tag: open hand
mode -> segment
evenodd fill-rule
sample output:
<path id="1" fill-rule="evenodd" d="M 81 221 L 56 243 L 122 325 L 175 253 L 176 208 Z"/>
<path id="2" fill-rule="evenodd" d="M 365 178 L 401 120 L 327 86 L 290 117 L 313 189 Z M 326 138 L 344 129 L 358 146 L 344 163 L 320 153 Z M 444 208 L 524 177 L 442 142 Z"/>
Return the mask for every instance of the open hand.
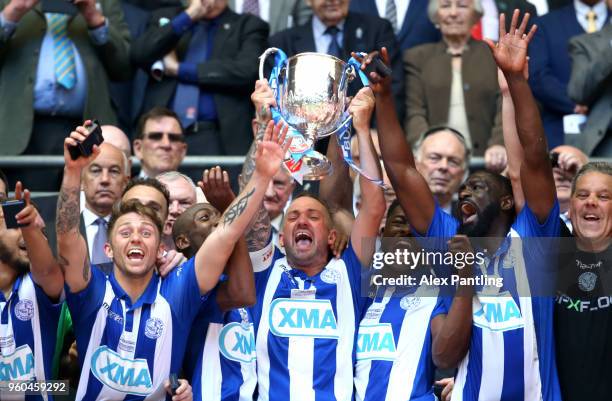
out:
<path id="1" fill-rule="evenodd" d="M 280 122 L 276 126 L 271 119 L 267 126 L 262 140 L 257 142 L 257 149 L 254 156 L 255 162 L 255 171 L 265 177 L 272 178 L 279 170 L 282 162 L 291 142 L 285 140 L 289 127 Z"/>
<path id="2" fill-rule="evenodd" d="M 213 206 L 221 213 L 223 213 L 235 198 L 236 196 L 232 190 L 230 184 L 229 176 L 227 171 L 222 170 L 220 166 L 217 166 L 209 170 L 205 170 L 203 174 L 202 181 L 199 181 L 197 185 L 201 188 L 208 202 Z"/>
<path id="3" fill-rule="evenodd" d="M 505 32 L 505 13 L 500 14 L 499 21 L 499 40 L 497 44 L 488 39 L 485 40 L 492 52 L 494 58 L 499 68 L 506 74 L 524 74 L 527 62 L 527 52 L 529 43 L 537 30 L 537 26 L 533 25 L 528 33 L 525 33 L 530 16 L 528 12 L 525 14 L 520 24 L 517 28 L 520 11 L 518 9 L 514 11 L 509 32 Z"/>

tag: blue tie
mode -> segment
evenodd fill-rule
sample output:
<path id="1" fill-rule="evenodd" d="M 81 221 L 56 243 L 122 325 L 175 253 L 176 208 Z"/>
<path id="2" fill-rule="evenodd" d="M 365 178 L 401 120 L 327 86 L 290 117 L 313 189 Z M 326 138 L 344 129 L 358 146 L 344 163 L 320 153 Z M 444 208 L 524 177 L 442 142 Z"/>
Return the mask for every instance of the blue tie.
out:
<path id="1" fill-rule="evenodd" d="M 92 258 L 91 263 L 98 265 L 111 262 L 112 259 L 108 258 L 104 252 L 104 246 L 107 241 L 107 223 L 105 219 L 100 217 L 101 218 L 96 219 L 93 224 L 98 226 L 98 229 L 94 238 L 92 249 Z"/>
<path id="2" fill-rule="evenodd" d="M 67 25 L 69 16 L 65 14 L 55 13 L 45 13 L 48 24 L 48 29 L 53 40 L 54 54 L 54 68 L 56 80 L 63 87 L 70 90 L 76 85 L 76 72 L 74 52 L 73 47 L 73 42 L 67 37 Z"/>
<path id="3" fill-rule="evenodd" d="M 338 42 L 338 35 L 340 31 L 338 27 L 334 26 L 330 26 L 325 30 L 324 34 L 331 36 L 331 41 L 327 50 L 327 54 L 334 56 L 341 59 L 341 48 Z"/>
<path id="4" fill-rule="evenodd" d="M 200 90 L 198 84 L 185 83 L 179 82 L 176 90 L 173 108 L 179 117 L 184 128 L 189 127 L 198 121 L 198 112 L 200 96 Z M 198 23 L 195 27 L 184 61 L 186 62 L 198 64 L 207 60 L 209 49 L 209 31 L 212 25 L 208 23 Z"/>

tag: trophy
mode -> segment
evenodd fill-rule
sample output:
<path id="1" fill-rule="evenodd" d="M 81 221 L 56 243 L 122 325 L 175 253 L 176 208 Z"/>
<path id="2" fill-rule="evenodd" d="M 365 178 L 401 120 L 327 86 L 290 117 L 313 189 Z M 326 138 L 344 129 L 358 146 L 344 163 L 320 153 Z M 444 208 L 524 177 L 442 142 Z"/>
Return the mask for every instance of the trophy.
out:
<path id="1" fill-rule="evenodd" d="M 285 163 L 292 174 L 301 169 L 305 180 L 319 180 L 332 173 L 332 165 L 325 156 L 312 149 L 316 140 L 334 134 L 351 136 L 349 130 L 353 119 L 347 112 L 347 85 L 359 74 L 364 85 L 368 84 L 367 78 L 360 69 L 360 64 L 354 59 L 345 62 L 333 56 L 319 53 L 301 53 L 289 58 L 279 48 L 269 48 L 260 56 L 259 79 L 265 79 L 263 71 L 266 59 L 270 54 L 275 54 L 275 65 L 268 81 L 274 91 L 278 108 L 272 108 L 272 115 L 275 122 L 282 120 L 290 127 L 290 133 L 288 137 L 292 140 Z"/>

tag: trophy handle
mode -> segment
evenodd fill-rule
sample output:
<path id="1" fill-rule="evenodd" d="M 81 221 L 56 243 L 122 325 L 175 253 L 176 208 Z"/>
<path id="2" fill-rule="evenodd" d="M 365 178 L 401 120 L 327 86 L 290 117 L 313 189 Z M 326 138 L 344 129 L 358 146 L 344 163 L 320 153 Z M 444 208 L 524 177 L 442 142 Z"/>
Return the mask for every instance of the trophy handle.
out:
<path id="1" fill-rule="evenodd" d="M 323 135 L 317 137 L 320 138 L 326 137 L 332 135 L 336 133 L 340 130 L 347 125 L 353 124 L 352 123 L 352 117 L 350 114 L 340 125 L 332 131 Z"/>
<path id="2" fill-rule="evenodd" d="M 266 60 L 269 55 L 279 52 L 279 48 L 272 47 L 267 49 L 266 49 L 262 55 L 260 56 L 259 71 L 259 79 L 262 80 L 267 78 L 264 75 L 264 69 Z"/>

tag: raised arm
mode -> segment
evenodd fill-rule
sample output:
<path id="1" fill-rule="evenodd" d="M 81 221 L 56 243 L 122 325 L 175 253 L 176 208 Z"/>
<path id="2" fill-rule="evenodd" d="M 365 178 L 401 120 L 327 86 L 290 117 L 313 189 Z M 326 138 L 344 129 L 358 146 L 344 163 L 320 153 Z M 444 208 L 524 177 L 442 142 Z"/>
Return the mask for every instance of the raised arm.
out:
<path id="1" fill-rule="evenodd" d="M 224 311 L 253 305 L 256 301 L 254 278 L 252 265 L 245 239 L 242 237 L 236 244 L 225 269 L 227 280 L 220 283 L 216 296 L 217 304 Z M 202 190 L 207 200 L 218 210 L 223 214 L 236 197 L 230 186 L 228 173 L 218 166 L 210 170 L 206 170 L 203 175 L 203 181 L 198 183 Z"/>
<path id="2" fill-rule="evenodd" d="M 221 216 L 219 224 L 204 242 L 196 254 L 195 259 L 196 276 L 201 293 L 205 293 L 211 290 L 218 283 L 219 277 L 223 271 L 236 243 L 246 230 L 251 220 L 260 208 L 265 191 L 270 180 L 279 169 L 289 144 L 284 141 L 287 131 L 287 127 L 281 130 L 280 124 L 275 127 L 272 121 L 268 123 L 262 142 L 258 141 L 255 153 L 255 169 L 249 181 L 238 196 Z"/>
<path id="3" fill-rule="evenodd" d="M 371 83 L 370 87 L 376 96 L 376 116 L 382 156 L 385 168 L 400 203 L 412 227 L 418 232 L 422 234 L 426 233 L 433 218 L 435 203 L 433 196 L 426 182 L 416 168 L 413 153 L 405 138 L 404 134 L 395 112 L 390 77 L 382 78 L 377 74 L 372 72 L 369 77 Z M 380 53 L 385 64 L 390 65 L 386 49 L 382 48 Z M 373 55 L 369 55 L 365 61 L 362 70 L 371 60 Z"/>
<path id="4" fill-rule="evenodd" d="M 320 181 L 319 188 L 319 194 L 321 198 L 326 201 L 332 212 L 342 209 L 351 210 L 352 208 L 353 185 L 349 173 L 349 167 L 343 158 L 342 151 L 334 134 L 329 140 L 326 155 L 331 164 L 333 169 L 332 174 Z"/>
<path id="5" fill-rule="evenodd" d="M 386 205 L 382 188 L 360 174 L 360 184 L 362 196 L 362 205 L 353 225 L 351 236 L 351 242 L 356 255 L 363 264 L 368 264 L 374 251 L 373 245 L 375 241 L 364 241 L 364 239 L 375 238 L 378 234 L 380 223 L 385 213 Z M 375 105 L 375 100 L 372 90 L 366 87 L 360 90 L 351 102 L 348 110 L 353 117 L 353 123 L 358 139 L 361 167 L 371 178 L 380 180 L 382 176 L 379 160 L 370 135 L 370 121 Z"/>
<path id="6" fill-rule="evenodd" d="M 26 189 L 22 194 L 22 186 L 21 182 L 17 182 L 15 190 L 15 195 L 16 199 L 24 199 L 26 207 L 16 215 L 17 221 L 21 228 L 22 235 L 25 242 L 30 262 L 30 270 L 33 281 L 40 286 L 46 295 L 54 301 L 60 299 L 64 284 L 64 278 L 58 262 L 53 255 L 52 251 L 39 223 L 42 219 L 34 206 L 30 203 L 30 192 Z"/>
<path id="7" fill-rule="evenodd" d="M 544 222 L 550 213 L 556 198 L 555 186 L 548 154 L 548 149 L 543 127 L 538 108 L 528 83 L 523 74 L 524 69 L 527 62 L 527 51 L 529 43 L 538 28 L 534 24 L 528 33 L 524 33 L 530 16 L 527 12 L 518 26 L 519 11 L 515 10 L 513 15 L 509 33 L 505 33 L 505 14 L 500 15 L 500 41 L 495 45 L 491 41 L 487 40 L 497 64 L 502 71 L 508 83 L 509 91 L 514 104 L 517 129 L 519 140 L 524 153 L 524 157 L 520 172 L 522 186 L 526 202 L 540 222 Z"/>
<path id="8" fill-rule="evenodd" d="M 78 142 L 83 142 L 88 134 L 88 130 L 83 126 L 79 126 L 64 140 L 64 159 L 65 163 L 63 180 L 58 199 L 56 218 L 56 228 L 58 251 L 58 260 L 64 273 L 64 279 L 71 291 L 76 293 L 86 288 L 90 279 L 90 263 L 85 240 L 79 231 L 81 174 L 84 167 L 97 157 L 99 150 L 96 145 L 92 154 L 88 157 L 80 157 L 76 160 L 72 160 L 68 150 L 68 146 L 76 146 Z"/>

